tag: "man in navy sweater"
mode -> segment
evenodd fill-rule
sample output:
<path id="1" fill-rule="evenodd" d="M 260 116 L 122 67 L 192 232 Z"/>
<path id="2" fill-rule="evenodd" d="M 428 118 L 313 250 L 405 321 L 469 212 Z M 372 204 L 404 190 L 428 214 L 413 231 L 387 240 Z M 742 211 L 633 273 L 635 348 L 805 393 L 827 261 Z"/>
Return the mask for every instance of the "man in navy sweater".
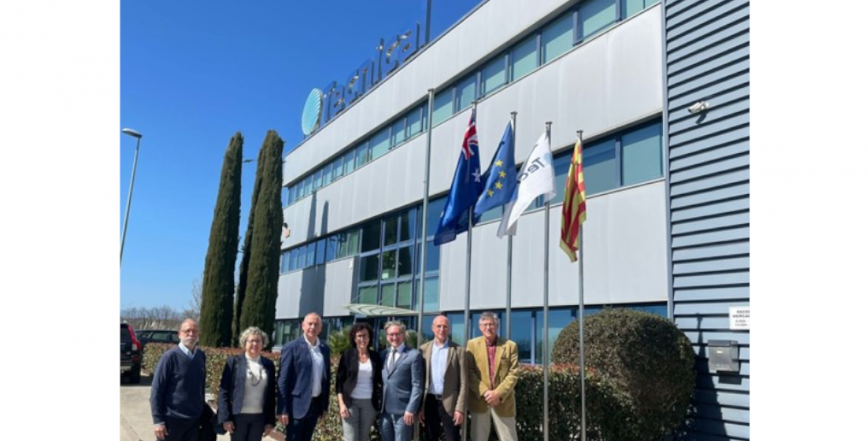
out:
<path id="1" fill-rule="evenodd" d="M 303 336 L 284 345 L 281 350 L 280 367 L 278 381 L 278 412 L 281 423 L 285 425 L 287 430 L 287 441 L 310 441 L 318 421 L 325 418 L 329 406 L 330 354 L 329 347 L 319 340 L 318 336 L 322 328 L 322 320 L 318 314 L 313 312 L 306 315 L 302 324 Z"/>
<path id="2" fill-rule="evenodd" d="M 204 353 L 196 349 L 199 335 L 198 324 L 194 319 L 186 319 L 181 325 L 178 333 L 181 343 L 163 354 L 157 364 L 153 377 L 150 401 L 155 435 L 159 440 L 170 441 L 196 441 L 199 433 L 199 418 L 203 411 L 205 388 L 206 358 Z"/>

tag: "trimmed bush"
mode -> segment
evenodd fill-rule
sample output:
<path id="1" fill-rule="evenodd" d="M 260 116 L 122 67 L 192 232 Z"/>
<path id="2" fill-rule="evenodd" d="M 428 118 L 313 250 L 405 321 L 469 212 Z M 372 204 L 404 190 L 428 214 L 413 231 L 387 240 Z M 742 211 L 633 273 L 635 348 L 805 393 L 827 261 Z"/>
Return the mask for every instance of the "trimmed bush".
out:
<path id="1" fill-rule="evenodd" d="M 608 308 L 585 319 L 585 361 L 590 384 L 594 385 L 596 395 L 594 401 L 588 396 L 587 406 L 588 428 L 592 427 L 601 439 L 625 441 L 657 441 L 670 434 L 685 421 L 695 384 L 694 355 L 689 339 L 672 322 L 658 315 L 634 310 Z M 579 328 L 577 319 L 563 329 L 553 348 L 553 362 L 576 365 L 579 361 Z"/>

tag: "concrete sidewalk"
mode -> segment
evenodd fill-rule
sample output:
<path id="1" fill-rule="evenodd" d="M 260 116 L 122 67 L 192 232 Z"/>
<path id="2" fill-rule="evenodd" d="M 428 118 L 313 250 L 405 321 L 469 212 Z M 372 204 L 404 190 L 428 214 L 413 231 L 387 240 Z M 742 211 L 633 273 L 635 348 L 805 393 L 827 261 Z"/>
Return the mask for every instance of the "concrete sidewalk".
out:
<path id="1" fill-rule="evenodd" d="M 126 379 L 121 379 L 120 392 L 120 441 L 155 441 L 156 437 L 154 433 L 149 401 L 151 386 L 151 377 L 142 375 L 140 384 L 129 384 Z M 217 435 L 217 441 L 230 441 L 230 435 Z M 270 436 L 264 439 L 271 440 Z"/>

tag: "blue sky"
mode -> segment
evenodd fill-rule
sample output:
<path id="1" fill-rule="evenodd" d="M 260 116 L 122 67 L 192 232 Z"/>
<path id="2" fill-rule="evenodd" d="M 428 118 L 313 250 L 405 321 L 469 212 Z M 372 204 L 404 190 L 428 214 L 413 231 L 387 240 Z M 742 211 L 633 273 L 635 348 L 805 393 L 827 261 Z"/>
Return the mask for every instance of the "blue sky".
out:
<path id="1" fill-rule="evenodd" d="M 239 130 L 244 135 L 244 158 L 255 158 L 268 129 L 276 129 L 286 143 L 286 151 L 298 144 L 303 136 L 299 126 L 303 105 L 311 89 L 332 81 L 344 81 L 351 71 L 374 54 L 378 41 L 413 28 L 418 21 L 424 26 L 426 0 L 133 2 L 120 3 L 120 127 L 117 128 L 120 140 L 120 226 L 122 228 L 132 169 L 136 139 L 120 134 L 121 127 L 133 128 L 142 134 L 121 272 L 121 308 L 169 305 L 181 310 L 190 304 L 192 282 L 201 278 L 224 153 L 230 139 Z M 477 5 L 479 0 L 433 0 L 432 40 Z M 244 235 L 256 163 L 245 164 L 242 175 L 241 235 Z"/>

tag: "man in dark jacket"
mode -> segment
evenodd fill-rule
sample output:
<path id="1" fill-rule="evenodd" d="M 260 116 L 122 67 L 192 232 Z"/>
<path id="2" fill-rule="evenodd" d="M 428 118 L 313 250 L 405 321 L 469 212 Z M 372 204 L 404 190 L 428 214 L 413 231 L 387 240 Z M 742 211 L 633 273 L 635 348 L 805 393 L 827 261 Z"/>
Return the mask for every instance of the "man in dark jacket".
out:
<path id="1" fill-rule="evenodd" d="M 199 335 L 198 324 L 194 319 L 187 319 L 182 322 L 178 333 L 181 343 L 163 354 L 157 364 L 153 377 L 150 401 L 155 435 L 159 440 L 170 441 L 196 441 L 199 434 L 199 420 L 204 408 L 206 361 L 205 353 L 196 349 Z"/>
<path id="2" fill-rule="evenodd" d="M 302 326 L 303 336 L 282 346 L 278 382 L 278 412 L 281 423 L 287 427 L 287 441 L 310 441 L 318 420 L 322 420 L 326 415 L 329 403 L 328 395 L 330 380 L 330 348 L 319 340 L 318 336 L 322 328 L 322 320 L 317 313 L 309 313 L 304 319 Z"/>

